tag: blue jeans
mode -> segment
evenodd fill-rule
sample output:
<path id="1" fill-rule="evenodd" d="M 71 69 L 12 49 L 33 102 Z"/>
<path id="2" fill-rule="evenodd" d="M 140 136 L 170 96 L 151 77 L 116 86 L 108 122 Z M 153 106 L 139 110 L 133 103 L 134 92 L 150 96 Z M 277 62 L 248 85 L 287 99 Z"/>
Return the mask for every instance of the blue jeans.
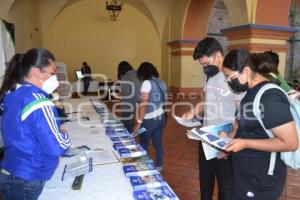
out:
<path id="1" fill-rule="evenodd" d="M 163 130 L 165 126 L 166 122 L 166 119 L 164 115 L 160 117 L 162 118 L 144 119 L 142 125 L 140 126 L 146 128 L 147 131 L 143 133 L 139 136 L 140 140 L 140 143 L 143 148 L 148 151 L 148 147 L 149 145 L 150 139 L 152 140 L 152 144 L 155 150 L 156 154 L 156 166 L 160 168 L 163 164 Z"/>
<path id="2" fill-rule="evenodd" d="M 1 198 L 1 194 L 3 200 L 37 200 L 43 189 L 45 182 L 44 180 L 27 181 L 12 175 L 7 175 L 0 172 L 0 200 Z"/>
<path id="3" fill-rule="evenodd" d="M 83 79 L 83 82 L 84 90 L 83 94 L 86 95 L 88 94 L 88 91 L 90 83 L 90 79 Z"/>

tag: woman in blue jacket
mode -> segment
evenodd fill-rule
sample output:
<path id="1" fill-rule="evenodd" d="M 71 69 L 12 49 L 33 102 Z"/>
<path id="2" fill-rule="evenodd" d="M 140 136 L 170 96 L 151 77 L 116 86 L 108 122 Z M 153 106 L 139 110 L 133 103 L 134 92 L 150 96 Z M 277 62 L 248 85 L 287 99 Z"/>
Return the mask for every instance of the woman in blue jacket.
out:
<path id="1" fill-rule="evenodd" d="M 13 57 L 5 74 L 3 84 L 0 90 L 0 97 L 3 101 L 2 129 L 2 133 L 4 144 L 4 158 L 1 164 L 0 183 L 0 193 L 4 199 L 25 199 L 30 200 L 37 199 L 42 191 L 45 181 L 50 179 L 54 172 L 58 164 L 59 158 L 70 146 L 70 142 L 67 134 L 61 131 L 56 109 L 53 103 L 49 98 L 49 94 L 53 92 L 59 85 L 55 73 L 56 69 L 55 58 L 48 50 L 40 48 L 34 48 L 23 54 L 17 54 Z"/>

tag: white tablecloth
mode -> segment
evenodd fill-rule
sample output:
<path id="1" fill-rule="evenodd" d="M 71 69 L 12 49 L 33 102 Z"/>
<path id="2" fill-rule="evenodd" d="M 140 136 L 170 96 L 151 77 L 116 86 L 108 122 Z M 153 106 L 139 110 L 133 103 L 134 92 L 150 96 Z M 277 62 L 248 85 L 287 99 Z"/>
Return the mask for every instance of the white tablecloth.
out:
<path id="1" fill-rule="evenodd" d="M 94 166 L 92 172 L 84 176 L 81 190 L 72 190 L 71 188 L 73 180 L 72 179 L 61 181 L 62 174 L 65 163 L 67 163 L 69 158 L 61 158 L 60 163 L 52 179 L 46 183 L 43 191 L 39 199 L 42 200 L 113 200 L 132 200 L 133 198 L 132 194 L 133 190 L 128 180 L 125 176 L 122 170 L 122 163 L 118 163 Z M 72 145 L 77 146 L 82 145 L 86 145 L 93 149 L 97 148 L 112 149 L 112 144 L 108 137 L 105 134 L 104 129 L 100 123 L 99 116 L 95 112 L 91 106 L 79 106 L 82 104 L 88 105 L 89 101 L 88 99 L 69 99 L 65 103 L 74 107 L 66 107 L 66 112 L 72 112 L 80 110 L 83 116 L 89 116 L 90 121 L 81 121 L 79 124 L 78 121 L 68 122 L 63 125 L 63 128 L 67 130 L 71 139 Z M 95 129 L 97 129 L 98 133 L 95 135 Z M 81 107 L 81 109 L 77 108 Z"/>

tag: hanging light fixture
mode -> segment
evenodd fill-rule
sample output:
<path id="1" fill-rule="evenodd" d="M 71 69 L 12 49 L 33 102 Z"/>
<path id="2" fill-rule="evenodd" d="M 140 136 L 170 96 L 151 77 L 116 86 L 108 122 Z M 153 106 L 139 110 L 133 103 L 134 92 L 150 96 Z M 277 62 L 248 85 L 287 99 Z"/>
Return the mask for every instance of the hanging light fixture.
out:
<path id="1" fill-rule="evenodd" d="M 108 10 L 110 17 L 112 21 L 116 21 L 119 14 L 122 9 L 122 7 L 123 3 L 117 0 L 112 0 L 109 4 L 107 0 L 106 3 L 106 9 Z"/>

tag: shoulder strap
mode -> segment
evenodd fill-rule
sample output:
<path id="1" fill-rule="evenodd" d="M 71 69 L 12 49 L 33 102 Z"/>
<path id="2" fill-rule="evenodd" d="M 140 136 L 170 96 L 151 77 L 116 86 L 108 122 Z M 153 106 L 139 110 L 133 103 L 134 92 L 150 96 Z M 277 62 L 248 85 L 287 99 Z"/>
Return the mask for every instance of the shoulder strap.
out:
<path id="1" fill-rule="evenodd" d="M 278 86 L 270 83 L 265 85 L 261 88 L 259 90 L 255 97 L 253 104 L 253 111 L 254 115 L 257 119 L 267 134 L 270 138 L 274 138 L 274 137 L 273 133 L 264 126 L 261 116 L 260 106 L 260 102 L 261 98 L 265 91 L 266 91 L 270 89 L 278 89 L 280 90 L 288 97 L 286 93 Z M 270 163 L 268 171 L 268 175 L 273 175 L 274 170 L 275 166 L 276 158 L 276 152 L 272 152 L 271 155 L 270 159 Z"/>
<path id="2" fill-rule="evenodd" d="M 150 79 L 154 81 L 160 90 L 161 94 L 162 94 L 163 102 L 166 102 L 165 95 L 162 89 L 159 84 L 155 79 Z"/>

